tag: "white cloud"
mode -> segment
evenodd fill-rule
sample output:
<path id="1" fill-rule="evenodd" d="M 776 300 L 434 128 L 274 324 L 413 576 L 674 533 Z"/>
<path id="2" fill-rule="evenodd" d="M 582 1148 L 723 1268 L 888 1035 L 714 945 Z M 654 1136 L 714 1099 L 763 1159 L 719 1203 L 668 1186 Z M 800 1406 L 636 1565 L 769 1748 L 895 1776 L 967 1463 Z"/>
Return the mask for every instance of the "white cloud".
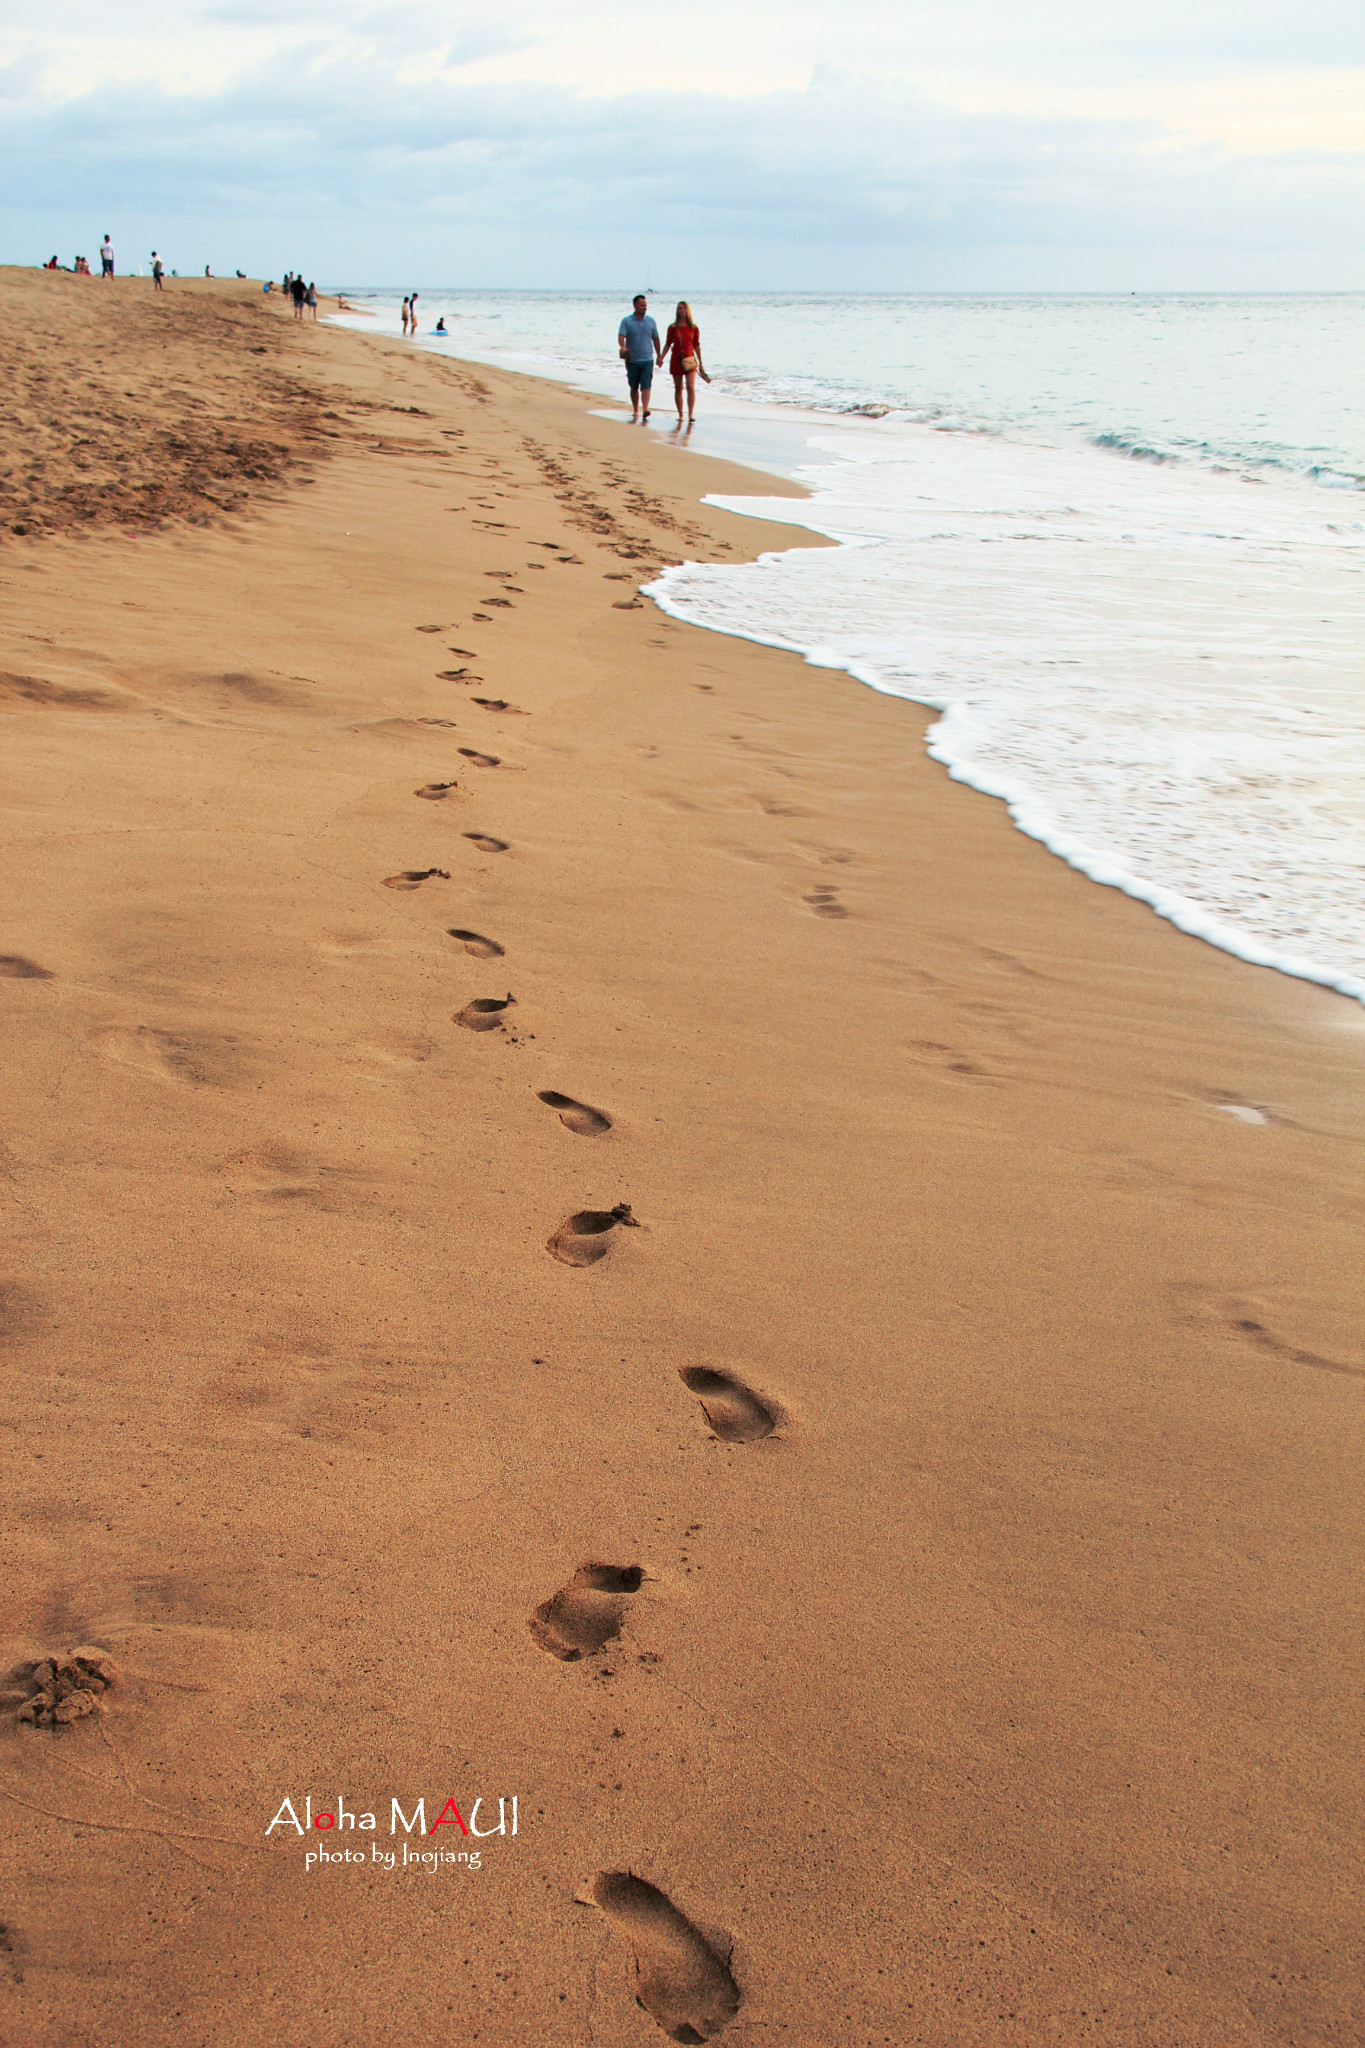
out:
<path id="1" fill-rule="evenodd" d="M 833 288 L 1108 283 L 1136 261 L 1140 284 L 1349 282 L 1365 180 L 1365 9 L 1309 0 L 1290 18 L 1281 4 L 1138 0 L 1116 27 L 1079 0 L 962 0 L 960 7 L 858 0 L 838 14 L 812 0 L 693 0 L 681 57 L 678 15 L 660 8 L 629 20 L 602 6 L 530 4 L 500 17 L 477 7 L 225 4 L 190 12 L 153 0 L 137 10 L 76 0 L 4 40 L 6 254 L 27 260 L 64 231 L 88 243 L 91 205 L 139 239 L 194 241 L 194 266 L 279 268 L 302 259 L 331 278 L 445 277 L 479 283 L 608 283 L 656 253 L 677 251 L 708 285 Z"/>

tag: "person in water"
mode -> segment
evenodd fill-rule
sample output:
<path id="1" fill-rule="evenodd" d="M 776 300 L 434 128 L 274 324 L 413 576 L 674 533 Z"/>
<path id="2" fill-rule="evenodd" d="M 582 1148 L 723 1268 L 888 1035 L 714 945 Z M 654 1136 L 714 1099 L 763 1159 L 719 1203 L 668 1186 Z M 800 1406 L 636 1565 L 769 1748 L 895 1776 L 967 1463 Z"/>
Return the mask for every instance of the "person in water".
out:
<path id="1" fill-rule="evenodd" d="M 679 428 L 684 425 L 684 387 L 686 392 L 687 409 L 686 426 L 691 427 L 695 411 L 696 381 L 698 373 L 707 383 L 711 381 L 702 361 L 699 328 L 695 325 L 688 302 L 680 301 L 677 305 L 674 322 L 668 328 L 663 345 L 664 353 L 669 356 L 669 368 L 673 379 Z"/>
<path id="2" fill-rule="evenodd" d="M 444 319 L 444 316 L 439 316 L 433 333 L 444 336 L 447 332 Z"/>
<path id="3" fill-rule="evenodd" d="M 657 362 L 662 364 L 662 355 L 656 323 L 647 311 L 647 301 L 643 293 L 634 297 L 632 313 L 621 320 L 618 331 L 618 349 L 626 369 L 632 405 L 632 424 L 638 420 L 643 406 L 643 421 L 649 422 L 653 372 Z"/>
<path id="4" fill-rule="evenodd" d="M 401 316 L 403 334 L 407 335 L 409 327 L 410 311 L 409 299 L 405 296 L 402 303 Z"/>

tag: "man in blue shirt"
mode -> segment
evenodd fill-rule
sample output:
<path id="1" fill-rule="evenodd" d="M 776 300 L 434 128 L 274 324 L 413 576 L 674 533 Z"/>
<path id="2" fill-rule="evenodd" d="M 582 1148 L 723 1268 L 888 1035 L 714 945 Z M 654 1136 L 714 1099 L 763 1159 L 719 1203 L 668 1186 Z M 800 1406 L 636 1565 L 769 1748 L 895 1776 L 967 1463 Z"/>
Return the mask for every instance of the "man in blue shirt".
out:
<path id="1" fill-rule="evenodd" d="M 648 422 L 653 372 L 656 362 L 662 363 L 662 350 L 656 324 L 647 313 L 647 302 L 644 295 L 637 295 L 633 302 L 633 313 L 623 318 L 618 331 L 619 352 L 625 364 L 632 401 L 632 423 L 638 421 L 643 403 L 643 419 Z"/>

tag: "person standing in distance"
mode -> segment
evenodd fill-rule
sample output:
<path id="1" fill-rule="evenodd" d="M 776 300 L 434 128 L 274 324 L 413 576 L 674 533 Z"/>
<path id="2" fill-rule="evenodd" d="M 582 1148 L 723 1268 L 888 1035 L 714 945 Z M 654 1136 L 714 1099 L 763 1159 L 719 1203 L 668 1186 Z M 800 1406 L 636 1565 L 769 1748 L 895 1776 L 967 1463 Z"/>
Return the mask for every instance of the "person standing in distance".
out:
<path id="1" fill-rule="evenodd" d="M 622 319 L 618 332 L 618 349 L 626 368 L 632 403 L 632 424 L 639 420 L 642 408 L 645 423 L 649 420 L 653 373 L 656 363 L 662 363 L 662 351 L 656 323 L 647 311 L 647 299 L 640 293 L 633 300 L 633 312 Z"/>
<path id="2" fill-rule="evenodd" d="M 156 251 L 152 251 L 152 278 L 155 290 L 160 291 L 164 289 L 164 267 Z"/>
<path id="3" fill-rule="evenodd" d="M 110 236 L 107 231 L 100 251 L 103 277 L 113 277 L 115 268 L 114 252 Z"/>

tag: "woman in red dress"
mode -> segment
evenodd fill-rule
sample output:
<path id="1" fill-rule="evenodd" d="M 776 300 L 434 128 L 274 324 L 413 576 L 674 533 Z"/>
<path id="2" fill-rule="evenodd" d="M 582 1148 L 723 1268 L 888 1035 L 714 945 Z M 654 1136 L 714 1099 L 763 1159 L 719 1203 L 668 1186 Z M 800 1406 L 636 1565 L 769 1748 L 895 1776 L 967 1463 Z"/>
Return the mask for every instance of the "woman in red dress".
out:
<path id="1" fill-rule="evenodd" d="M 675 320 L 669 327 L 663 345 L 674 384 L 679 428 L 684 425 L 684 384 L 686 388 L 687 408 L 686 425 L 691 426 L 695 409 L 695 388 L 698 371 L 706 383 L 711 381 L 702 364 L 699 330 L 693 321 L 689 305 L 684 300 L 677 304 Z"/>

